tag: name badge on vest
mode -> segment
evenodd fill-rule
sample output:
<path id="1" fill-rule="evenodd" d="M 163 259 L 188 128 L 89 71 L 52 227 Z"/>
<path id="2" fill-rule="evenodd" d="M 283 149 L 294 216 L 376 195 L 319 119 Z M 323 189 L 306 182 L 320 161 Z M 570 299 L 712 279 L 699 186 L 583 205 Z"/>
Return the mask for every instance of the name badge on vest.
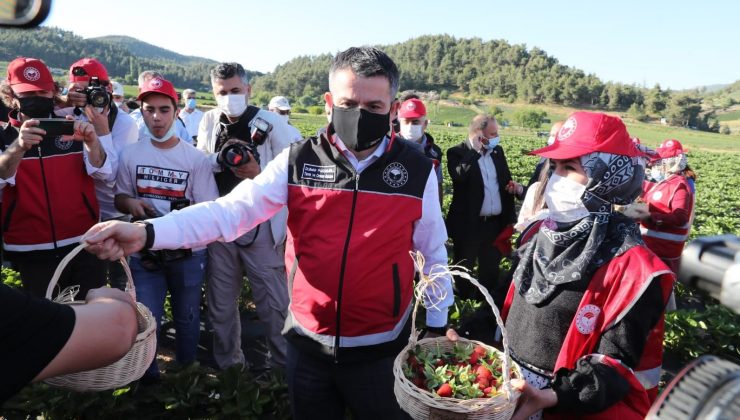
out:
<path id="1" fill-rule="evenodd" d="M 323 182 L 336 182 L 336 177 L 337 167 L 334 165 L 327 166 L 323 166 L 308 164 L 304 164 L 302 170 L 301 175 L 301 179 L 313 180 Z"/>

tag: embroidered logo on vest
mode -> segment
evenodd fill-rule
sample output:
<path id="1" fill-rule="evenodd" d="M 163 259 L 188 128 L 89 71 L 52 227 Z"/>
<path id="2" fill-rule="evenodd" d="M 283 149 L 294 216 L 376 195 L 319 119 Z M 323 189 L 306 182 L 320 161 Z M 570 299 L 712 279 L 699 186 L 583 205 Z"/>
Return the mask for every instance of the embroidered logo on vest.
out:
<path id="1" fill-rule="evenodd" d="M 73 144 L 73 141 L 67 141 L 63 140 L 62 136 L 58 136 L 54 139 L 55 145 L 56 147 L 61 150 L 65 151 L 69 149 L 70 149 Z"/>
<path id="2" fill-rule="evenodd" d="M 596 325 L 599 316 L 601 312 L 600 308 L 591 304 L 589 304 L 584 306 L 577 312 L 576 317 L 576 326 L 579 332 L 585 335 L 590 334 L 595 330 Z"/>
<path id="3" fill-rule="evenodd" d="M 301 175 L 301 179 L 305 179 L 318 181 L 325 182 L 336 182 L 336 171 L 337 167 L 335 165 L 327 166 L 323 166 L 308 164 L 304 164 Z"/>
<path id="4" fill-rule="evenodd" d="M 383 176 L 383 180 L 390 186 L 394 188 L 399 188 L 406 184 L 408 180 L 408 172 L 403 165 L 397 162 L 393 162 L 384 169 Z"/>

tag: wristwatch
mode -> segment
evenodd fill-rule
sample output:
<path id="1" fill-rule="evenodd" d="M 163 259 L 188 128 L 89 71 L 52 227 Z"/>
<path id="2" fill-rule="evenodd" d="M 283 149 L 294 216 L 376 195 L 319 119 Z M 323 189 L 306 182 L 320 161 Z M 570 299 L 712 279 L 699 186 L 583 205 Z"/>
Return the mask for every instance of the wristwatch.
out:
<path id="1" fill-rule="evenodd" d="M 137 221 L 133 223 L 144 225 L 146 233 L 146 238 L 144 246 L 142 249 L 142 251 L 148 250 L 153 246 L 155 237 L 155 233 L 153 225 L 147 221 Z"/>

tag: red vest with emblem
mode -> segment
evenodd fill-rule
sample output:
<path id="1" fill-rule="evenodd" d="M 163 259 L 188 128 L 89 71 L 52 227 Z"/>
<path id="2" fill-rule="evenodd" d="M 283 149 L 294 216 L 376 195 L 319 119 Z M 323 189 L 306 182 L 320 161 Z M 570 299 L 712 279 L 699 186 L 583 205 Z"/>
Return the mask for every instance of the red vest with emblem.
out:
<path id="1" fill-rule="evenodd" d="M 687 210 L 690 215 L 689 221 L 681 227 L 664 223 L 660 223 L 650 219 L 641 222 L 641 232 L 646 245 L 669 265 L 672 269 L 677 270 L 679 260 L 689 233 L 694 214 L 693 207 L 694 198 L 687 180 L 683 175 L 675 174 L 658 183 L 644 182 L 642 199 L 650 206 L 650 213 L 670 213 L 675 210 L 677 204 L 673 202 L 676 192 L 682 189 L 692 196 L 690 206 Z"/>
<path id="2" fill-rule="evenodd" d="M 289 325 L 301 334 L 329 347 L 358 347 L 378 344 L 396 340 L 408 317 L 413 291 L 414 267 L 408 252 L 412 249 L 414 223 L 421 218 L 424 190 L 432 168 L 431 161 L 402 142 L 391 140 L 384 154 L 358 174 L 334 144 L 323 136 L 290 145 L 288 188 L 289 230 L 286 246 L 286 265 L 288 269 L 291 294 Z"/>
<path id="3" fill-rule="evenodd" d="M 675 278 L 673 274 L 657 256 L 642 246 L 636 246 L 619 256 L 613 258 L 609 264 L 601 267 L 595 272 L 583 297 L 563 343 L 553 371 L 563 368 L 574 369 L 578 360 L 584 357 L 595 357 L 599 362 L 609 365 L 627 380 L 630 386 L 630 390 L 624 399 L 600 413 L 575 417 L 570 413 L 561 415 L 546 412 L 546 418 L 565 419 L 581 418 L 586 419 L 643 419 L 657 393 L 657 387 L 662 364 L 664 321 L 662 317 L 649 336 L 638 366 L 633 370 L 607 355 L 593 354 L 604 332 L 616 325 L 634 305 L 652 281 L 659 281 L 666 302 L 671 292 Z M 514 282 L 512 282 L 501 314 L 506 317 L 515 292 Z"/>

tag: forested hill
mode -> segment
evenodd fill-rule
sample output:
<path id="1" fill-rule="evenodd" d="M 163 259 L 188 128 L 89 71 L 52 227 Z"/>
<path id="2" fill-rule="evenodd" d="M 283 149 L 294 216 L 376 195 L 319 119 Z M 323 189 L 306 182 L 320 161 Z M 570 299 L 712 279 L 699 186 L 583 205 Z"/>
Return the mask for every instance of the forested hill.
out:
<path id="1" fill-rule="evenodd" d="M 51 67 L 67 70 L 72 63 L 83 57 L 93 57 L 104 63 L 111 77 L 122 80 L 127 84 L 135 84 L 139 73 L 143 70 L 157 70 L 161 72 L 178 87 L 191 87 L 197 89 L 210 90 L 209 72 L 215 62 L 211 60 L 181 55 L 128 37 L 116 36 L 85 39 L 70 32 L 56 28 L 42 27 L 30 30 L 0 29 L 0 61 L 10 61 L 19 56 L 39 58 Z M 260 73 L 250 72 L 251 77 Z"/>
<path id="2" fill-rule="evenodd" d="M 524 45 L 514 45 L 502 40 L 484 41 L 478 38 L 465 39 L 444 35 L 434 35 L 415 38 L 399 44 L 381 46 L 397 63 L 401 71 L 401 89 L 448 91 L 461 91 L 535 103 L 545 102 L 572 105 L 581 104 L 596 105 L 603 100 L 602 96 L 605 86 L 595 75 L 586 75 L 583 71 L 560 64 L 557 59 L 536 48 L 527 49 Z M 322 55 L 313 57 L 299 57 L 277 67 L 273 73 L 260 78 L 257 84 L 266 90 L 280 92 L 291 97 L 314 96 L 327 90 L 326 72 L 331 56 Z M 634 101 L 634 93 L 628 93 L 620 105 L 627 107 Z M 622 90 L 632 88 L 627 86 Z"/>

